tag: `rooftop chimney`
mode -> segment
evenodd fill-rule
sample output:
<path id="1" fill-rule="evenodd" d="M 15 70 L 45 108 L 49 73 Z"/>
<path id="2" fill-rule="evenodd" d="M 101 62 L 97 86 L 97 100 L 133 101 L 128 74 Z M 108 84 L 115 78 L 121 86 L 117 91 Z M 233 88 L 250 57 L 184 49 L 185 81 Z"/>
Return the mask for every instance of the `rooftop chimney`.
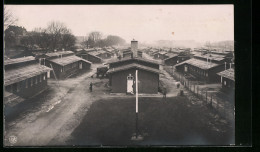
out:
<path id="1" fill-rule="evenodd" d="M 138 51 L 137 53 L 138 49 L 138 41 L 137 41 L 133 39 L 131 42 L 131 50 L 133 53 L 133 57 L 138 57 Z"/>

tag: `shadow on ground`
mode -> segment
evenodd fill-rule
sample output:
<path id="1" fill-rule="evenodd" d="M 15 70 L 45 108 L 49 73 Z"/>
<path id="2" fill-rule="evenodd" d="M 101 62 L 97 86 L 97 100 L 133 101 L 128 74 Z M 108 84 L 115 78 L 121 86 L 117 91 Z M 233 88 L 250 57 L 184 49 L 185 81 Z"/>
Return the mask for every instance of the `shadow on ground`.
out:
<path id="1" fill-rule="evenodd" d="M 118 146 L 133 145 L 228 145 L 234 143 L 234 129 L 232 125 L 219 117 L 208 109 L 199 105 L 191 105 L 186 97 L 177 97 L 167 98 L 166 102 L 159 98 L 153 98 L 145 97 L 139 99 L 139 129 L 144 137 L 144 141 L 131 141 L 131 137 L 135 131 L 135 98 L 125 98 L 103 99 L 93 103 L 82 122 L 74 131 L 71 135 L 71 137 L 67 142 L 68 145 L 92 146 L 107 145 L 114 145 Z"/>

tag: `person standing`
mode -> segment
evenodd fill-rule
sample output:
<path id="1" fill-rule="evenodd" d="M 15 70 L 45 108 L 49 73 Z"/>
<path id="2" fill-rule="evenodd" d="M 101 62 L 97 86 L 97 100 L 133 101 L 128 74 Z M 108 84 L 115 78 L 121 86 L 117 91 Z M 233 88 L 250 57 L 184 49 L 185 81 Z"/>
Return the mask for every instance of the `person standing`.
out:
<path id="1" fill-rule="evenodd" d="M 166 100 L 166 95 L 167 91 L 166 88 L 163 88 L 163 99 Z"/>
<path id="2" fill-rule="evenodd" d="M 177 87 L 179 90 L 180 85 L 179 81 L 178 83 L 177 81 Z"/>
<path id="3" fill-rule="evenodd" d="M 91 93 L 92 91 L 92 87 L 93 85 L 91 81 L 89 88 L 90 90 Z"/>

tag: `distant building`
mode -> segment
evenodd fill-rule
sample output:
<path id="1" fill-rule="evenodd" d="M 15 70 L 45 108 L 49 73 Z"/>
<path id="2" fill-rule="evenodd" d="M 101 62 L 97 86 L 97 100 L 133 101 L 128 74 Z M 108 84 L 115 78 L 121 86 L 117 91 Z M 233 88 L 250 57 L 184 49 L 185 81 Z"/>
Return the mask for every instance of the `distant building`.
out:
<path id="1" fill-rule="evenodd" d="M 110 52 L 111 56 L 117 56 L 118 54 L 118 50 L 113 48 L 114 47 L 105 47 L 102 49 L 108 52 Z"/>
<path id="2" fill-rule="evenodd" d="M 135 55 L 133 53 L 129 48 L 129 50 L 125 50 L 122 52 L 123 56 L 123 58 L 130 58 Z M 142 51 L 137 51 L 138 55 L 138 57 L 142 58 Z"/>
<path id="3" fill-rule="evenodd" d="M 170 66 L 172 66 L 180 63 L 189 59 L 191 58 L 188 56 L 173 55 L 171 55 L 171 56 L 165 59 L 164 60 L 164 64 Z"/>
<path id="4" fill-rule="evenodd" d="M 102 62 L 102 58 L 99 57 L 91 53 L 91 52 L 95 52 L 95 49 L 78 49 L 76 52 L 76 56 L 80 57 L 93 63 L 100 63 Z"/>
<path id="5" fill-rule="evenodd" d="M 137 41 L 133 39 L 131 42 L 131 48 L 123 50 L 122 51 L 122 57 L 125 58 L 130 58 L 136 56 L 134 57 L 138 57 L 142 58 L 142 51 L 138 50 L 138 41 Z"/>
<path id="6" fill-rule="evenodd" d="M 95 51 L 96 55 L 97 56 L 103 59 L 108 59 L 112 57 L 113 53 L 109 52 L 110 51 L 106 51 L 102 49 L 100 51 L 99 49 L 96 53 Z M 93 53 L 93 52 L 92 51 L 92 53 Z"/>
<path id="7" fill-rule="evenodd" d="M 175 66 L 176 70 L 185 74 L 189 74 L 195 77 L 199 80 L 209 82 L 207 83 L 214 82 L 218 82 L 219 80 L 217 73 L 225 69 L 225 65 L 223 64 L 219 64 L 208 61 L 207 61 L 196 59 L 193 58 L 180 63 Z"/>
<path id="8" fill-rule="evenodd" d="M 167 58 L 168 56 L 167 57 L 167 52 L 163 51 L 164 52 L 158 52 L 153 54 L 153 58 L 155 59 L 159 59 L 163 60 Z"/>
<path id="9" fill-rule="evenodd" d="M 24 98 L 28 98 L 33 96 L 46 89 L 47 85 L 47 72 L 51 71 L 51 68 L 41 65 L 38 62 L 34 57 L 30 56 L 26 57 L 25 57 L 13 59 L 6 59 L 4 62 L 5 71 L 4 72 L 4 76 L 5 96 L 5 100 L 9 100 L 7 99 L 13 94 Z"/>
<path id="10" fill-rule="evenodd" d="M 208 61 L 219 64 L 224 64 L 222 63 L 229 62 L 227 63 L 231 62 L 231 59 L 227 59 L 224 55 L 210 54 L 203 54 L 205 55 L 199 54 L 195 54 L 193 57 L 197 59 L 203 60 L 205 61 L 209 60 Z"/>
<path id="11" fill-rule="evenodd" d="M 43 55 L 39 58 L 39 62 L 43 65 L 44 65 L 54 69 L 46 76 L 53 78 L 62 79 L 64 79 L 73 75 L 77 73 L 83 72 L 90 69 L 91 65 L 91 62 L 74 55 L 74 53 L 70 51 L 59 51 L 57 52 L 51 53 L 47 53 Z"/>
<path id="12" fill-rule="evenodd" d="M 217 73 L 220 77 L 220 81 L 222 84 L 222 88 L 224 92 L 229 92 L 227 93 L 234 92 L 235 88 L 235 79 L 234 70 L 233 68 L 229 68 L 229 69 L 222 71 L 218 73 Z"/>

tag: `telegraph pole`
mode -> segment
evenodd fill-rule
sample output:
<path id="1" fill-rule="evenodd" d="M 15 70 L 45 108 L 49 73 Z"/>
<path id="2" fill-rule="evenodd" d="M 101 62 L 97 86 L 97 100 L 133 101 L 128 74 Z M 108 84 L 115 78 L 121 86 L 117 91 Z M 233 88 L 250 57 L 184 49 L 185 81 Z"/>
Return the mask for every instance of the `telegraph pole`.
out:
<path id="1" fill-rule="evenodd" d="M 136 70 L 136 139 L 138 136 L 138 132 L 139 134 L 138 129 L 138 70 Z"/>

